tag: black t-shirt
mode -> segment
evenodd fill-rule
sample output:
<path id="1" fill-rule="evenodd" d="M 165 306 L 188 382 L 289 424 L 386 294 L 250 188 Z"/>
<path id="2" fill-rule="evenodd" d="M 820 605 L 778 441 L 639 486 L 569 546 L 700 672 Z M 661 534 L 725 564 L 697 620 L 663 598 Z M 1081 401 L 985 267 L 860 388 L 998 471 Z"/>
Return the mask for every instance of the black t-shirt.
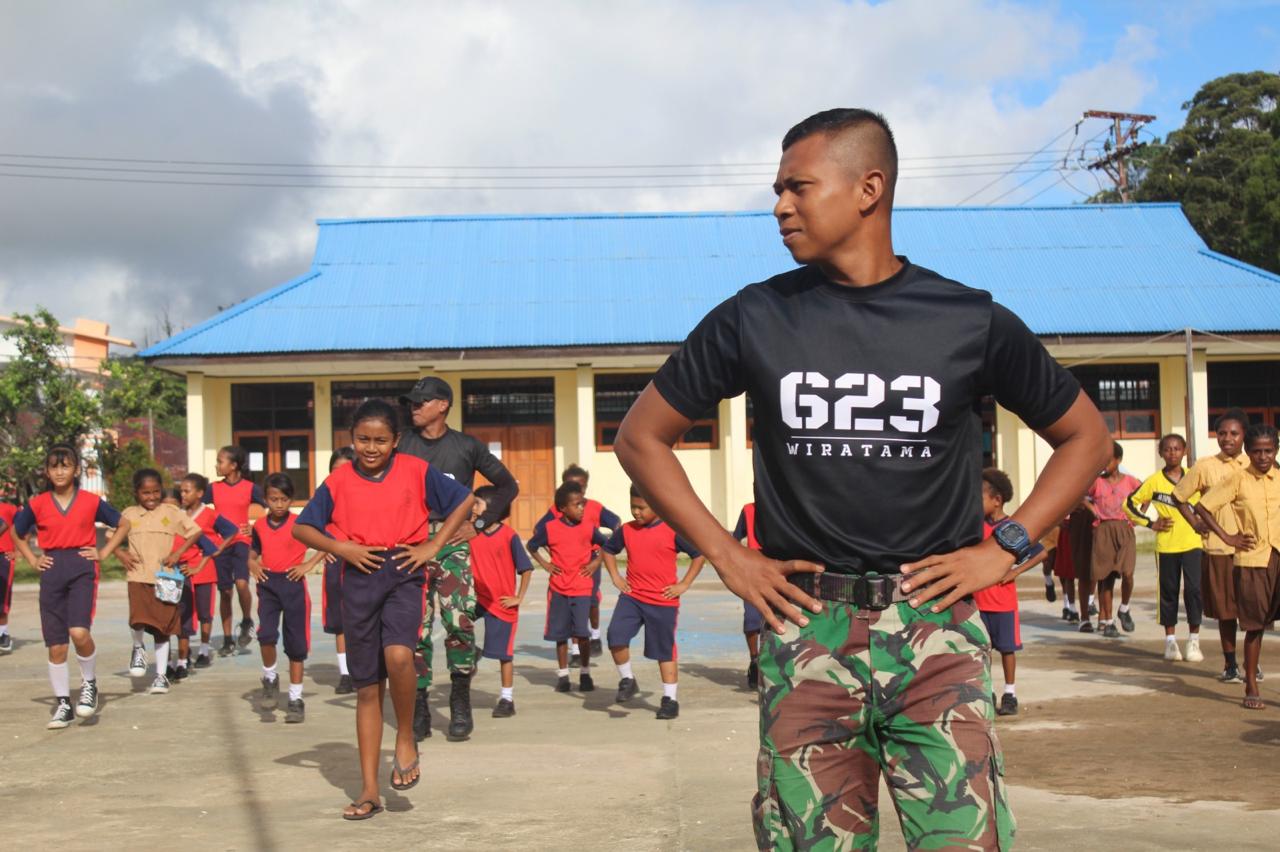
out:
<path id="1" fill-rule="evenodd" d="M 471 491 L 477 471 L 485 477 L 499 490 L 500 499 L 490 502 L 481 518 L 487 524 L 496 523 L 518 494 L 518 484 L 504 465 L 491 453 L 486 444 L 475 437 L 449 428 L 439 439 L 427 440 L 417 431 L 407 431 L 402 434 L 397 447 L 398 451 L 424 460 Z M 442 521 L 445 516 L 433 511 L 429 520 Z"/>
<path id="2" fill-rule="evenodd" d="M 989 394 L 1035 429 L 1048 426 L 1064 415 L 1078 396 L 1079 385 L 1017 317 L 981 292 L 902 260 L 904 268 L 885 282 L 857 289 L 832 283 L 816 268 L 804 267 L 747 287 L 711 311 L 654 377 L 657 390 L 678 412 L 694 420 L 724 399 L 746 391 L 753 401 L 756 532 L 763 551 L 771 557 L 812 559 L 839 573 L 896 572 L 898 564 L 980 542 L 982 439 L 979 400 Z"/>

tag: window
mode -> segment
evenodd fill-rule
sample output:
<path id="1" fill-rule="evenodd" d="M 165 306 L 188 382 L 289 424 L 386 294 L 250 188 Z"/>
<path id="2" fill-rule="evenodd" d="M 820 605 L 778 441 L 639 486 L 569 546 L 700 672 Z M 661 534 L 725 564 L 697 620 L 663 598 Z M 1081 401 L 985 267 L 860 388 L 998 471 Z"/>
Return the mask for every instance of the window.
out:
<path id="1" fill-rule="evenodd" d="M 295 486 L 295 505 L 310 499 L 314 486 L 312 463 L 314 448 L 314 391 L 312 383 L 303 383 L 262 383 L 232 384 L 231 391 L 233 442 L 243 447 L 248 455 L 248 468 L 244 473 L 247 478 L 261 486 L 269 474 L 277 472 L 288 474 Z"/>
<path id="2" fill-rule="evenodd" d="M 1159 367 L 1155 364 L 1132 364 L 1128 365 L 1094 365 L 1074 367 L 1070 369 L 1080 382 L 1083 389 L 1099 409 L 1113 436 L 1117 438 L 1157 438 L 1160 432 Z"/>
<path id="3" fill-rule="evenodd" d="M 331 386 L 331 407 L 333 435 L 332 447 L 337 448 L 351 445 L 350 423 L 352 415 L 361 404 L 370 399 L 382 399 L 399 408 L 402 416 L 401 428 L 410 428 L 412 424 L 411 412 L 407 406 L 399 406 L 399 397 L 408 393 L 415 384 L 415 380 L 392 380 L 385 381 L 333 382 Z"/>
<path id="4" fill-rule="evenodd" d="M 1264 423 L 1275 425 L 1280 422 L 1280 361 L 1237 361 L 1233 362 L 1211 362 L 1207 366 L 1209 415 L 1208 432 L 1214 434 L 1214 421 L 1228 409 L 1234 407 L 1243 409 L 1252 423 Z"/>
<path id="5" fill-rule="evenodd" d="M 467 379 L 462 381 L 462 419 L 464 427 L 490 425 L 553 424 L 555 404 L 554 379 L 550 377 L 529 378 Z"/>
<path id="6" fill-rule="evenodd" d="M 652 378 L 652 374 L 600 374 L 595 376 L 594 395 L 594 407 L 597 449 L 604 451 L 612 448 L 620 425 L 627 412 Z M 714 415 L 709 417 L 698 419 L 676 445 L 676 449 L 717 449 L 719 444 L 719 420 Z"/>

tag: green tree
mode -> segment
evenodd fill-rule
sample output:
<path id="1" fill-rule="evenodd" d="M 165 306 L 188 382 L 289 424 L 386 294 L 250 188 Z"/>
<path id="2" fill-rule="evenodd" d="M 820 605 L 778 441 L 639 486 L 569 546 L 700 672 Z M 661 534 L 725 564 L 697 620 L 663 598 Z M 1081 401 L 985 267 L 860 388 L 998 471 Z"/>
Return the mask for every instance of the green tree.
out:
<path id="1" fill-rule="evenodd" d="M 24 500 L 41 488 L 44 453 L 54 444 L 68 443 L 80 449 L 101 426 L 101 408 L 97 397 L 83 375 L 71 369 L 66 362 L 66 351 L 57 320 L 45 308 L 38 308 L 34 315 L 15 314 L 17 325 L 3 334 L 17 349 L 18 355 L 0 371 L 0 487 Z"/>
<path id="2" fill-rule="evenodd" d="M 1184 126 L 1170 133 L 1162 145 L 1149 145 L 1133 158 L 1136 186 L 1133 196 L 1137 201 L 1180 201 L 1188 218 L 1211 249 L 1274 272 L 1280 272 L 1280 109 L 1280 74 L 1258 71 L 1227 75 L 1206 83 L 1184 107 L 1188 112 Z M 1110 192 L 1096 199 L 1104 201 L 1115 200 Z"/>
<path id="3" fill-rule="evenodd" d="M 107 359 L 102 365 L 105 377 L 102 390 L 102 403 L 105 420 L 110 426 L 134 417 L 151 417 L 158 427 L 177 435 L 186 437 L 186 387 L 181 377 L 150 366 L 137 357 Z"/>
<path id="4" fill-rule="evenodd" d="M 113 444 L 104 444 L 100 449 L 101 459 L 106 481 L 106 497 L 109 503 L 119 509 L 136 504 L 132 480 L 134 474 L 138 469 L 151 468 L 159 470 L 166 488 L 171 485 L 167 471 L 158 465 L 144 442 L 136 439 L 128 442 L 122 447 L 118 447 Z"/>

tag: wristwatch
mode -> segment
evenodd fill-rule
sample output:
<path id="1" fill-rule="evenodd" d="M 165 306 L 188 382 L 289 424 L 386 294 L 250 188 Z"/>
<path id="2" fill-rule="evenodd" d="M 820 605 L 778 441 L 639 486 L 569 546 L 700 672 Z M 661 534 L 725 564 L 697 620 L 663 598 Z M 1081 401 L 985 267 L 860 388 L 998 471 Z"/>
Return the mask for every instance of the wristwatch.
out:
<path id="1" fill-rule="evenodd" d="M 1015 557 L 1015 565 L 1020 564 L 1030 557 L 1035 547 L 1025 527 L 1016 521 L 1012 520 L 1007 520 L 995 528 L 993 536 L 1000 547 Z"/>
<path id="2" fill-rule="evenodd" d="M 481 518 L 476 518 L 473 523 L 474 528 L 479 532 L 481 532 L 485 529 L 488 524 Z"/>

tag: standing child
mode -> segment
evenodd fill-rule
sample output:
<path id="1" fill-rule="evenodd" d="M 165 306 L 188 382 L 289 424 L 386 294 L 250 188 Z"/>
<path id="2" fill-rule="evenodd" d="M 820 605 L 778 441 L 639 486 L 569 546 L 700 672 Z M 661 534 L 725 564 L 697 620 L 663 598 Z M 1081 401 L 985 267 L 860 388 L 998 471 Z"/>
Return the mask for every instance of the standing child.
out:
<path id="1" fill-rule="evenodd" d="M 468 490 L 423 460 L 394 451 L 400 432 L 399 410 L 384 401 L 375 399 L 364 402 L 353 415 L 352 436 L 357 461 L 337 468 L 316 491 L 294 526 L 293 535 L 306 546 L 333 554 L 343 560 L 343 620 L 350 670 L 357 693 L 356 722 L 362 780 L 361 794 L 343 811 L 344 820 L 365 820 L 382 811 L 378 780 L 383 724 L 383 702 L 388 680 L 397 723 L 391 786 L 404 791 L 418 784 L 421 773 L 413 725 L 416 679 L 413 657 L 424 612 L 424 567 L 437 556 L 443 544 L 455 536 L 469 517 L 473 498 Z M 434 537 L 429 538 L 429 520 L 432 509 L 446 516 Z M 324 532 L 332 523 L 336 538 Z"/>
<path id="2" fill-rule="evenodd" d="M 1272 629 L 1275 616 L 1280 606 L 1280 473 L 1276 469 L 1277 429 L 1267 424 L 1254 424 L 1246 431 L 1244 443 L 1250 466 L 1205 492 L 1195 510 L 1204 523 L 1227 544 L 1234 548 L 1234 581 L 1239 625 L 1245 632 L 1244 676 L 1245 694 L 1242 705 L 1245 709 L 1260 710 L 1265 708 L 1258 686 L 1262 640 L 1265 630 Z M 1229 504 L 1237 518 L 1240 532 L 1232 534 L 1217 522 L 1215 512 Z"/>
<path id="3" fill-rule="evenodd" d="M 96 606 L 100 562 L 114 552 L 129 534 L 130 524 L 110 504 L 79 488 L 80 460 L 74 448 L 62 444 L 51 447 L 45 458 L 44 473 L 50 489 L 32 498 L 14 519 L 15 545 L 18 553 L 40 572 L 39 605 L 43 638 L 48 651 L 49 676 L 57 703 L 47 729 L 67 728 L 73 717 L 88 718 L 97 712 L 96 647 L 90 631 Z M 83 682 L 74 714 L 70 703 L 67 660 L 69 643 L 74 644 Z M 116 530 L 100 551 L 96 546 L 98 521 Z M 37 559 L 27 540 L 34 529 L 42 555 Z"/>
<path id="4" fill-rule="evenodd" d="M 181 507 L 204 533 L 195 545 L 182 555 L 183 573 L 188 576 L 182 604 L 183 630 L 179 640 L 178 678 L 182 678 L 190 665 L 194 668 L 206 668 L 212 664 L 210 641 L 213 616 L 213 601 L 217 578 L 216 559 L 231 544 L 238 532 L 237 526 L 203 501 L 209 487 L 209 481 L 201 474 L 190 473 L 178 484 Z M 189 664 L 190 639 L 198 630 L 200 639 L 199 649 L 194 664 Z"/>
<path id="5" fill-rule="evenodd" d="M 577 640 L 580 664 L 579 690 L 586 692 L 595 689 L 590 670 L 590 646 L 589 609 L 594 600 L 592 574 L 599 569 L 601 557 L 595 549 L 608 541 L 586 517 L 586 503 L 581 485 L 574 481 L 565 481 L 555 492 L 555 507 L 559 517 L 552 517 L 550 513 L 539 521 L 528 544 L 528 550 L 538 564 L 550 574 L 544 640 L 556 642 L 558 670 L 557 692 L 570 692 L 568 645 L 570 638 Z M 550 559 L 544 558 L 539 551 L 543 547 L 549 551 Z"/>
<path id="6" fill-rule="evenodd" d="M 248 563 L 250 525 L 249 510 L 251 505 L 266 506 L 264 495 L 258 485 L 243 477 L 248 459 L 245 450 L 236 444 L 219 449 L 216 459 L 216 470 L 221 480 L 210 484 L 205 500 L 213 505 L 217 512 L 238 526 L 240 532 L 216 560 L 217 582 L 224 639 L 218 655 L 227 656 L 236 652 L 236 647 L 245 648 L 252 642 L 253 622 L 250 613 L 252 609 Z M 237 636 L 233 639 L 231 627 L 233 587 L 238 598 L 242 616 Z"/>
<path id="7" fill-rule="evenodd" d="M 1119 470 L 1124 450 L 1118 442 L 1113 441 L 1112 459 L 1087 493 L 1086 509 L 1093 514 L 1093 543 L 1090 564 L 1090 581 L 1098 586 L 1099 631 L 1107 638 L 1118 638 L 1120 634 L 1112 619 L 1114 585 L 1117 578 L 1121 579 L 1121 601 L 1117 615 L 1121 625 L 1126 632 L 1133 632 L 1135 626 L 1129 611 L 1136 560 L 1136 543 L 1132 523 L 1125 509 L 1125 500 L 1142 485 L 1137 479 Z"/>
<path id="8" fill-rule="evenodd" d="M 137 505 L 128 507 L 120 514 L 130 525 L 127 549 L 120 550 L 120 558 L 127 570 L 129 610 L 129 623 L 133 636 L 133 646 L 129 666 L 130 677 L 143 677 L 146 673 L 147 660 L 143 644 L 145 635 L 150 633 L 155 643 L 155 675 L 149 690 L 150 694 L 165 694 L 169 691 L 168 662 L 171 637 L 181 633 L 180 600 L 166 601 L 157 595 L 158 572 L 171 570 L 202 535 L 202 529 L 180 508 L 163 502 L 164 492 L 160 471 L 148 468 L 136 470 L 133 479 L 134 495 Z"/>
<path id="9" fill-rule="evenodd" d="M 1004 693 L 996 709 L 997 716 L 1015 715 L 1018 711 L 1015 682 L 1016 676 L 1016 652 L 1021 651 L 1019 606 L 1015 578 L 1042 561 L 1048 556 L 1042 545 L 1038 543 L 1023 561 L 1011 567 L 1007 575 L 999 584 L 974 592 L 974 599 L 991 640 L 992 649 L 1000 653 L 1005 682 Z M 1013 486 L 1007 474 L 995 468 L 985 468 L 982 474 L 982 496 L 984 516 L 984 538 L 991 536 L 1000 527 L 1010 521 L 1004 506 L 1013 499 Z"/>
<path id="10" fill-rule="evenodd" d="M 1069 624 L 1079 624 L 1080 614 L 1077 604 L 1076 590 L 1077 578 L 1074 555 L 1074 548 L 1070 536 L 1070 527 L 1071 519 L 1069 514 L 1052 533 L 1057 537 L 1052 566 L 1053 574 L 1062 584 L 1064 599 L 1062 618 Z"/>
<path id="11" fill-rule="evenodd" d="M 483 620 L 485 628 L 482 656 L 500 661 L 501 696 L 491 715 L 496 718 L 505 718 L 515 715 L 513 692 L 513 651 L 519 611 L 531 581 L 533 566 L 517 533 L 503 522 L 510 516 L 509 504 L 503 511 L 498 521 L 487 525 L 479 520 L 491 501 L 501 501 L 502 495 L 496 487 L 489 485 L 476 489 L 472 514 L 480 532 L 471 542 L 472 567 L 476 588 L 478 620 Z M 515 581 L 518 576 L 520 581 L 518 592 Z"/>
<path id="12" fill-rule="evenodd" d="M 760 637 L 763 626 L 763 616 L 755 606 L 743 600 L 743 632 L 749 656 L 749 662 L 746 678 L 748 688 L 755 690 L 758 686 L 758 658 Z M 744 504 L 732 534 L 735 540 L 744 541 L 751 550 L 761 550 L 755 532 L 755 503 Z"/>
<path id="13" fill-rule="evenodd" d="M 274 711 L 278 705 L 277 645 L 281 632 L 289 667 L 290 681 L 285 723 L 303 723 L 305 716 L 303 693 L 304 663 L 309 652 L 311 605 L 306 576 L 325 555 L 319 550 L 310 560 L 306 559 L 307 547 L 293 536 L 296 517 L 290 510 L 295 488 L 287 474 L 275 473 L 267 477 L 265 493 L 269 512 L 254 523 L 251 534 L 250 571 L 258 585 L 258 640 L 263 665 L 261 709 Z"/>
<path id="14" fill-rule="evenodd" d="M 11 603 L 14 573 L 14 546 L 12 532 L 13 523 L 19 508 L 12 503 L 0 502 L 0 655 L 9 654 L 14 649 L 8 626 L 8 615 Z"/>
<path id="15" fill-rule="evenodd" d="M 621 524 L 621 518 L 597 501 L 585 497 L 590 477 L 588 470 L 576 464 L 569 464 L 562 474 L 562 483 L 575 483 L 581 486 L 586 506 L 583 522 L 593 528 L 608 529 L 611 533 L 617 530 Z M 598 656 L 602 653 L 600 622 L 600 605 L 602 600 L 601 581 L 601 570 L 598 566 L 592 576 L 592 602 L 589 613 L 591 654 Z M 551 518 L 559 518 L 559 510 L 553 505 L 548 511 L 547 516 Z"/>
<path id="16" fill-rule="evenodd" d="M 608 629 L 608 644 L 620 677 L 616 701 L 623 704 L 638 693 L 638 685 L 631 668 L 629 645 L 642 626 L 645 632 L 644 657 L 657 661 L 664 692 L 655 718 L 662 720 L 676 719 L 679 713 L 676 631 L 680 596 L 687 591 L 701 570 L 705 561 L 701 554 L 660 519 L 633 484 L 630 505 L 634 521 L 621 526 L 603 548 L 604 563 L 620 595 Z M 677 581 L 677 552 L 683 552 L 693 559 L 683 579 Z M 625 549 L 629 555 L 625 580 L 619 573 L 616 557 Z"/>
<path id="17" fill-rule="evenodd" d="M 1176 434 L 1169 434 L 1160 439 L 1159 452 L 1164 468 L 1150 477 L 1126 500 L 1126 508 L 1133 519 L 1156 532 L 1156 548 L 1159 583 L 1159 623 L 1164 627 L 1166 636 L 1164 660 L 1181 661 L 1184 657 L 1177 644 L 1175 630 L 1177 622 L 1179 588 L 1181 584 L 1189 631 L 1184 659 L 1198 663 L 1204 658 L 1198 641 L 1202 616 L 1201 575 L 1203 556 L 1201 537 L 1180 511 L 1172 492 L 1187 473 L 1181 465 L 1186 453 L 1185 438 Z M 1158 519 L 1152 522 L 1145 514 L 1152 502 L 1156 508 Z"/>
<path id="18" fill-rule="evenodd" d="M 340 559 L 330 554 L 325 554 L 322 593 L 322 626 L 325 633 L 334 635 L 337 661 L 340 678 L 334 693 L 341 695 L 350 694 L 355 691 L 348 668 L 345 638 L 342 621 L 342 587 L 341 580 L 344 566 Z M 329 464 L 329 473 L 344 465 L 354 461 L 354 450 L 348 446 L 339 448 L 332 453 Z M 335 530 L 331 524 L 328 533 L 334 536 Z"/>

